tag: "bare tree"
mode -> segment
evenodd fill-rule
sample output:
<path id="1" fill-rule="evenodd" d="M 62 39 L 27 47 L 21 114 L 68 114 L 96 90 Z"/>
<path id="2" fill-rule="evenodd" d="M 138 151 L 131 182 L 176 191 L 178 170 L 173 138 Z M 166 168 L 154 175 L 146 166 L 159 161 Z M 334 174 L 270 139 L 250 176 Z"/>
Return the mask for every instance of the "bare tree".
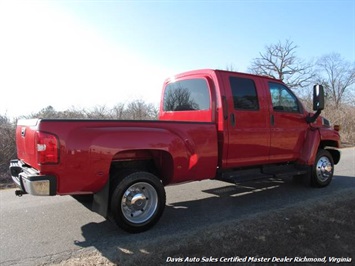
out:
<path id="1" fill-rule="evenodd" d="M 115 105 L 111 110 L 111 117 L 109 118 L 120 120 L 124 119 L 125 108 L 125 104 L 123 103 L 119 103 Z"/>
<path id="2" fill-rule="evenodd" d="M 179 88 L 172 89 L 167 92 L 164 99 L 164 109 L 170 111 L 192 110 L 199 109 L 199 107 L 197 103 L 192 99 L 190 91 L 186 88 L 178 87 Z"/>
<path id="3" fill-rule="evenodd" d="M 152 104 L 147 104 L 142 100 L 137 100 L 130 102 L 125 110 L 125 115 L 124 119 L 142 120 L 146 120 L 157 119 L 157 114 L 158 112 L 156 107 Z"/>
<path id="4" fill-rule="evenodd" d="M 238 72 L 236 71 L 238 71 L 236 67 L 233 67 L 235 66 L 231 63 L 226 65 L 225 70 L 230 71 Z"/>
<path id="5" fill-rule="evenodd" d="M 108 119 L 109 117 L 109 111 L 107 106 L 105 105 L 98 105 L 88 110 L 83 110 L 83 111 L 88 119 Z"/>
<path id="6" fill-rule="evenodd" d="M 350 63 L 342 58 L 340 54 L 336 53 L 332 53 L 323 56 L 318 59 L 317 63 L 318 73 L 317 82 L 321 83 L 324 86 L 327 97 L 334 102 L 335 108 L 338 108 L 342 102 L 348 102 L 354 105 L 354 99 L 352 93 L 354 93 L 355 75 L 355 62 Z"/>
<path id="7" fill-rule="evenodd" d="M 83 119 L 87 118 L 87 117 L 84 110 L 76 109 L 75 107 L 71 107 L 71 108 L 61 112 L 58 112 L 58 118 L 69 119 Z"/>
<path id="8" fill-rule="evenodd" d="M 0 115 L 0 182 L 1 180 L 3 171 L 4 172 L 8 169 L 8 165 L 10 160 L 16 158 L 16 147 L 15 138 L 16 122 L 11 122 L 9 117 L 5 115 Z"/>
<path id="9" fill-rule="evenodd" d="M 285 43 L 280 42 L 266 46 L 264 52 L 259 54 L 261 57 L 253 59 L 251 66 L 249 69 L 250 72 L 255 74 L 264 75 L 279 79 L 281 80 L 291 88 L 304 87 L 308 86 L 314 78 L 313 65 L 310 63 L 306 63 L 296 56 L 296 51 L 297 47 L 291 40 L 286 40 Z"/>
<path id="10" fill-rule="evenodd" d="M 32 116 L 42 118 L 49 118 L 47 119 L 53 118 L 57 118 L 58 114 L 58 112 L 50 105 L 42 109 L 37 113 L 36 114 L 32 114 Z"/>

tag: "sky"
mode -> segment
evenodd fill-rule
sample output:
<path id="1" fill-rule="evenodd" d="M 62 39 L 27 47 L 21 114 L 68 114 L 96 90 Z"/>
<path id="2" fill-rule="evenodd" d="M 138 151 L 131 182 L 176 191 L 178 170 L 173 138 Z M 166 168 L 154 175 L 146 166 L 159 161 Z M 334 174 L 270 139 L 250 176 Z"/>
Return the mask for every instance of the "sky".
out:
<path id="1" fill-rule="evenodd" d="M 152 1 L 78 0 L 34 1 L 0 0 L 0 115 L 15 117 L 34 113 L 50 105 L 57 111 L 61 111 L 72 108 L 91 108 L 104 105 L 108 107 L 138 99 L 158 105 L 163 82 L 168 77 L 181 72 L 203 68 L 221 69 L 232 68 L 237 71 L 246 72 L 252 60 L 264 51 L 266 45 L 275 44 L 280 41 L 291 40 L 297 47 L 297 56 L 305 60 L 311 60 L 333 52 L 339 53 L 344 59 L 351 62 L 355 62 L 355 0 L 293 0 L 207 1 L 189 0 Z"/>

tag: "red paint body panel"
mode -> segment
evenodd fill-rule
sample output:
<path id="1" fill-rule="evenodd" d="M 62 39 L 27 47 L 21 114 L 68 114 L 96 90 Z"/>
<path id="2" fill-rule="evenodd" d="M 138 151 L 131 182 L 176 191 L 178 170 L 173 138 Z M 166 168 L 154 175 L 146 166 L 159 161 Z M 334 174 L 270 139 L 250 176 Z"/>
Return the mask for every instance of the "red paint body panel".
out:
<path id="1" fill-rule="evenodd" d="M 35 143 L 36 141 L 36 136 L 38 120 L 27 120 L 21 123 L 18 123 L 16 130 L 16 138 L 17 152 L 18 158 L 20 158 L 29 165 L 35 168 L 39 168 L 38 167 Z"/>
<path id="2" fill-rule="evenodd" d="M 216 125 L 212 123 L 203 123 L 144 121 L 105 121 L 61 120 L 39 120 L 36 130 L 54 132 L 59 137 L 60 145 L 60 160 L 59 164 L 39 165 L 25 159 L 33 157 L 34 142 L 31 133 L 26 145 L 33 148 L 27 148 L 26 152 L 20 152 L 19 157 L 44 174 L 57 176 L 58 182 L 57 194 L 72 194 L 86 192 L 98 192 L 108 180 L 110 167 L 112 160 L 141 159 L 143 157 L 131 157 L 127 154 L 120 159 L 120 153 L 130 151 L 132 156 L 136 156 L 135 150 L 147 150 L 154 155 L 154 151 L 161 151 L 171 155 L 173 171 L 169 179 L 169 183 L 177 183 L 192 180 L 198 180 L 215 177 L 216 171 L 218 154 Z M 22 150 L 23 142 L 18 142 L 18 150 Z M 167 169 L 162 172 L 169 172 Z"/>
<path id="3" fill-rule="evenodd" d="M 301 148 L 300 155 L 298 159 L 298 163 L 308 165 L 312 165 L 315 159 L 317 152 L 318 145 L 314 145 L 317 144 L 325 143 L 323 146 L 327 147 L 339 148 L 341 147 L 340 142 L 340 136 L 338 132 L 328 127 L 322 127 L 319 121 L 322 119 L 317 119 L 318 124 L 313 125 L 307 130 L 305 140 Z"/>
<path id="4" fill-rule="evenodd" d="M 166 80 L 164 84 L 158 121 L 58 120 L 31 120 L 19 121 L 16 134 L 17 141 L 18 157 L 44 175 L 54 175 L 57 179 L 57 194 L 95 193 L 101 190 L 109 179 L 111 163 L 118 162 L 140 160 L 153 160 L 165 184 L 169 184 L 215 178 L 218 171 L 276 163 L 296 162 L 300 164 L 312 165 L 318 148 L 321 143 L 339 148 L 339 133 L 323 125 L 320 118 L 310 126 L 306 121 L 307 113 L 300 104 L 300 111 L 295 113 L 281 112 L 273 109 L 268 83 L 282 83 L 270 78 L 247 74 L 209 69 L 186 72 Z M 176 81 L 182 81 L 196 79 L 205 83 L 208 89 L 207 95 L 201 95 L 209 101 L 200 109 L 164 111 L 164 98 L 165 88 Z M 257 94 L 258 108 L 254 110 L 242 110 L 235 107 L 234 96 L 230 81 L 230 77 L 252 80 Z M 36 155 L 37 151 L 36 136 L 37 131 L 54 134 L 59 142 L 59 163 L 38 165 Z"/>
<path id="5" fill-rule="evenodd" d="M 300 156 L 297 161 L 301 164 L 310 165 L 312 165 L 315 159 L 318 148 L 318 145 L 314 145 L 314 143 L 320 143 L 320 133 L 318 129 L 311 129 L 307 131 L 305 141 L 300 152 Z"/>

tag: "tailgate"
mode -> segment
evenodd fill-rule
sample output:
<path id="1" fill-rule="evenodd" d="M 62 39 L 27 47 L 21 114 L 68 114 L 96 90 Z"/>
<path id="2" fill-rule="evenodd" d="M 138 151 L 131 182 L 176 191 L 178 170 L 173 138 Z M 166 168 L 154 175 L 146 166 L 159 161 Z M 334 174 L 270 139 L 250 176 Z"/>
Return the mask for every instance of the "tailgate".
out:
<path id="1" fill-rule="evenodd" d="M 35 168 L 39 168 L 38 167 L 36 156 L 35 143 L 35 138 L 37 129 L 40 119 L 29 119 L 27 120 L 19 120 L 17 124 L 16 133 L 16 140 L 17 154 L 19 159 Z"/>

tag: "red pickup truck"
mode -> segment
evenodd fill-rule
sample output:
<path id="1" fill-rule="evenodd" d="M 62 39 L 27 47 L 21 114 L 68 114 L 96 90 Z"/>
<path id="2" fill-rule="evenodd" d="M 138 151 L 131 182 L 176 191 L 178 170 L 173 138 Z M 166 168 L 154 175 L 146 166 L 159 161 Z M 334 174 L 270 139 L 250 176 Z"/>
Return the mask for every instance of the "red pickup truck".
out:
<path id="1" fill-rule="evenodd" d="M 340 139 L 338 131 L 331 127 L 329 121 L 319 115 L 324 106 L 324 92 L 321 86 L 315 86 L 313 100 L 315 114 L 307 112 L 304 107 L 291 90 L 279 80 L 261 76 L 227 71 L 206 69 L 193 71 L 180 74 L 166 80 L 163 87 L 158 121 L 76 120 L 57 120 L 39 119 L 18 121 L 16 136 L 18 159 L 10 161 L 10 171 L 13 179 L 20 188 L 15 194 L 50 195 L 93 195 L 92 209 L 105 217 L 111 217 L 123 229 L 130 232 L 140 232 L 148 229 L 158 221 L 164 210 L 166 198 L 164 186 L 182 182 L 210 179 L 216 179 L 234 182 L 263 177 L 274 177 L 289 175 L 301 177 L 315 187 L 325 187 L 331 182 L 335 165 L 340 161 Z"/>

